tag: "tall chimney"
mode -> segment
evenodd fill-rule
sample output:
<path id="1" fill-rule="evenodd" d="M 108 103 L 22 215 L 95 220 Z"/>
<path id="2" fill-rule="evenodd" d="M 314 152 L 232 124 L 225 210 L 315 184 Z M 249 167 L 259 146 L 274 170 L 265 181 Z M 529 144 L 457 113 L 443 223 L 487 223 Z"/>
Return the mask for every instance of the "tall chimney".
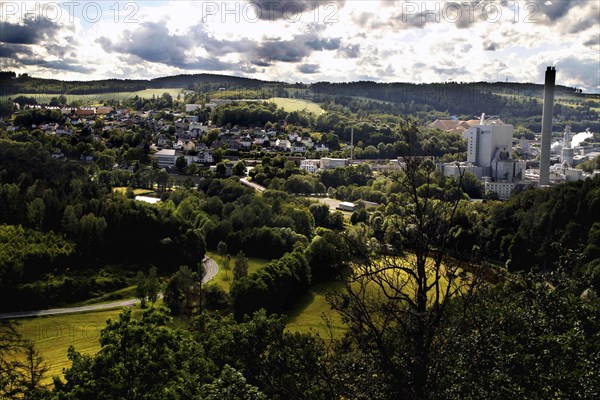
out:
<path id="1" fill-rule="evenodd" d="M 549 185 L 550 154 L 552 135 L 552 118 L 553 110 L 556 72 L 555 67 L 547 67 L 545 75 L 543 112 L 542 119 L 541 159 L 540 160 L 539 185 Z"/>

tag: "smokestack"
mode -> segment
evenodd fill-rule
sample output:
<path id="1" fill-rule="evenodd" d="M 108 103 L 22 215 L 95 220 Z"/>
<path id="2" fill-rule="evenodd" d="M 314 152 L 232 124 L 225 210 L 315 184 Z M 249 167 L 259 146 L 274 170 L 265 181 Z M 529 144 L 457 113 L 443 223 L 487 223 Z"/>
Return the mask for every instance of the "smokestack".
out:
<path id="1" fill-rule="evenodd" d="M 549 185 L 550 154 L 552 135 L 552 116 L 553 110 L 556 72 L 555 67 L 547 67 L 545 75 L 543 112 L 542 121 L 541 157 L 540 162 L 539 185 Z"/>

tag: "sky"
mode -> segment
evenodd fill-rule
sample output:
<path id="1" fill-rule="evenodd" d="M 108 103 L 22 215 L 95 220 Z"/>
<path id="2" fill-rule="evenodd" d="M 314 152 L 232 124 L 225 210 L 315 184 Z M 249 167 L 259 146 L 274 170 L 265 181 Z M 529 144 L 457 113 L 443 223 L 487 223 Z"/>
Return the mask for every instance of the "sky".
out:
<path id="1" fill-rule="evenodd" d="M 448 82 L 502 81 L 543 83 L 546 67 L 551 65 L 557 68 L 557 84 L 582 89 L 588 93 L 600 93 L 600 0 L 462 1 L 292 0 L 215 1 L 0 1 L 0 68 L 39 77 L 67 80 L 89 80 L 110 78 L 147 79 L 177 74 L 210 73 L 239 76 L 274 81 L 310 83 L 320 81 L 343 82 L 366 80 L 381 82 Z"/>

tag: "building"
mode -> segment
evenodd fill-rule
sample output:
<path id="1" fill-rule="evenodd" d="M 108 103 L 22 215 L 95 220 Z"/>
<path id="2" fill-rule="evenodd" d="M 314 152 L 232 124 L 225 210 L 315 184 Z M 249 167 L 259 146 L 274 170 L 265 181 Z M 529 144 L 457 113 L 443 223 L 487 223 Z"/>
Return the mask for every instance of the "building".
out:
<path id="1" fill-rule="evenodd" d="M 355 205 L 351 202 L 340 202 L 337 207 L 337 209 L 344 211 L 349 211 L 351 212 L 355 210 Z"/>
<path id="2" fill-rule="evenodd" d="M 307 160 L 302 160 L 300 165 L 300 169 L 304 170 L 310 173 L 315 173 L 319 168 L 320 164 L 320 160 L 318 159 L 305 159 Z"/>
<path id="3" fill-rule="evenodd" d="M 486 121 L 484 113 L 478 124 L 472 126 L 464 132 L 463 136 L 468 141 L 467 148 L 467 158 L 466 163 L 452 163 L 444 164 L 442 168 L 445 176 L 455 177 L 466 171 L 471 173 L 481 180 L 485 181 L 485 190 L 497 193 L 500 199 L 507 199 L 512 192 L 516 183 L 523 180 L 526 167 L 525 161 L 517 161 L 512 158 L 513 127 L 502 123 L 498 120 Z"/>
<path id="4" fill-rule="evenodd" d="M 340 167 L 344 167 L 349 165 L 349 159 L 345 158 L 321 158 L 320 161 L 320 168 L 323 169 L 332 169 Z"/>
<path id="5" fill-rule="evenodd" d="M 159 167 L 163 168 L 167 167 L 171 167 L 175 165 L 176 157 L 176 151 L 173 149 L 163 149 L 154 154 L 158 161 Z"/>

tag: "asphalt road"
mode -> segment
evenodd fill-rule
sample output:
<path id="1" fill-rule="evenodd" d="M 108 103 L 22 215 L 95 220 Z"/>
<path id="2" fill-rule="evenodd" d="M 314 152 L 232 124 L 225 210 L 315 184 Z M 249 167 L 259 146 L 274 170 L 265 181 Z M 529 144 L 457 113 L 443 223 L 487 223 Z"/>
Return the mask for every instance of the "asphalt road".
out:
<path id="1" fill-rule="evenodd" d="M 0 313 L 0 319 L 12 319 L 41 316 L 65 314 L 102 310 L 126 307 L 130 307 L 140 302 L 140 299 L 129 299 L 112 302 L 90 305 L 86 306 L 72 307 L 30 311 L 4 313 Z M 213 259 L 205 258 L 204 263 L 205 269 L 205 273 L 202 279 L 203 284 L 208 282 L 214 278 L 218 272 L 219 268 L 217 263 Z"/>
<path id="2" fill-rule="evenodd" d="M 218 265 L 213 259 L 209 258 L 205 258 L 204 263 L 205 271 L 204 275 L 202 279 L 202 283 L 204 284 L 208 282 L 214 278 L 218 272 L 219 268 Z"/>
<path id="3" fill-rule="evenodd" d="M 245 177 L 240 179 L 241 183 L 254 189 L 260 192 L 264 191 L 266 189 L 265 187 L 260 185 L 253 182 L 247 181 L 249 180 Z"/>

